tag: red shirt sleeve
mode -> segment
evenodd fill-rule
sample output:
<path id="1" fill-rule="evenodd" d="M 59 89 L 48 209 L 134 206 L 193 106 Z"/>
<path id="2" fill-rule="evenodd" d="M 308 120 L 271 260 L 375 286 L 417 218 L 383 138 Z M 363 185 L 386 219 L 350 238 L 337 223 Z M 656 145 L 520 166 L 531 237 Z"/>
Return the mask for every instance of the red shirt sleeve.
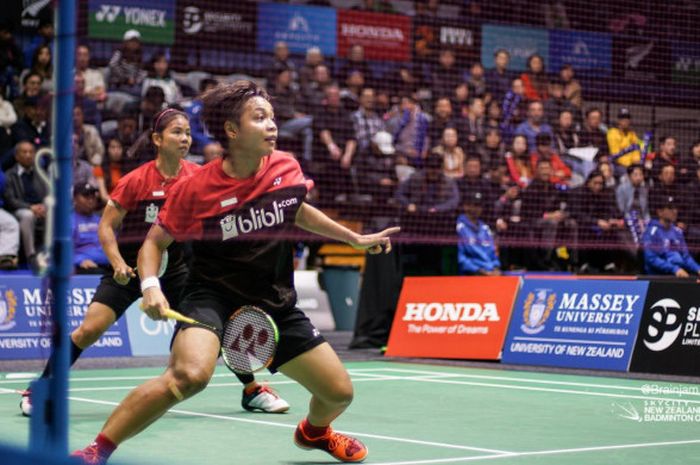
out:
<path id="1" fill-rule="evenodd" d="M 124 209 L 128 211 L 132 211 L 136 208 L 138 201 L 137 194 L 138 196 L 139 188 L 141 183 L 137 176 L 133 175 L 131 174 L 121 178 L 110 194 L 110 199 L 117 203 Z M 136 173 L 136 171 L 131 173 Z"/>
<path id="2" fill-rule="evenodd" d="M 203 224 L 195 211 L 196 203 L 194 199 L 194 189 L 191 188 L 192 177 L 187 177 L 180 180 L 174 185 L 170 189 L 168 197 L 158 215 L 157 224 L 164 228 L 176 241 L 180 242 L 190 240 L 198 240 L 202 238 Z"/>

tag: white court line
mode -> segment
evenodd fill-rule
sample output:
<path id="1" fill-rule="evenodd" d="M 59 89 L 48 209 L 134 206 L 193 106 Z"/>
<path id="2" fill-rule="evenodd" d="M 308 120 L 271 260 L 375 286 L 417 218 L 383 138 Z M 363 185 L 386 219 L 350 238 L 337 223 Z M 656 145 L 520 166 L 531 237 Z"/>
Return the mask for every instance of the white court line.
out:
<path id="1" fill-rule="evenodd" d="M 692 444 L 696 444 L 700 443 L 700 439 L 695 440 L 690 440 L 629 444 L 566 449 L 548 450 L 517 453 L 511 453 L 488 455 L 451 458 L 426 460 L 391 462 L 379 462 L 371 465 L 410 465 L 429 464 L 459 462 L 490 460 L 496 459 L 529 456 L 538 456 L 600 451 L 641 448 L 658 447 Z"/>
<path id="2" fill-rule="evenodd" d="M 474 447 L 445 443 L 418 440 L 396 437 L 337 430 L 340 432 L 360 437 L 377 439 L 436 447 L 452 449 L 482 451 L 483 452 L 491 452 L 497 454 L 511 454 L 511 452 L 498 450 Z M 167 413 L 172 413 L 191 416 L 219 419 L 229 421 L 248 423 L 295 429 L 297 425 L 293 425 L 282 423 L 233 417 L 228 416 L 203 413 L 177 409 L 170 409 Z M 104 401 L 70 396 L 69 399 L 75 401 L 105 405 L 116 406 L 120 404 L 116 402 Z"/>

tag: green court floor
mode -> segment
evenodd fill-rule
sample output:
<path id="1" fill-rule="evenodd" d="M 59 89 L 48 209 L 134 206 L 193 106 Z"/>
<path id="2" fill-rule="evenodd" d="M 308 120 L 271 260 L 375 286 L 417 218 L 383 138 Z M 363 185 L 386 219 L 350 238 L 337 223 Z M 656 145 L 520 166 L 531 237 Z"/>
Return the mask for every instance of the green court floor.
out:
<path id="1" fill-rule="evenodd" d="M 355 385 L 355 401 L 335 425 L 336 429 L 357 435 L 369 448 L 370 454 L 365 463 L 387 465 L 484 463 L 523 465 L 687 464 L 700 462 L 700 385 L 608 378 L 377 362 L 355 362 L 346 364 Z M 225 368 L 221 367 L 205 391 L 180 405 L 140 435 L 124 443 L 112 457 L 121 463 L 184 465 L 197 464 L 219 465 L 240 464 L 321 464 L 335 463 L 326 453 L 296 449 L 292 441 L 293 429 L 305 413 L 309 395 L 302 387 L 280 375 L 261 375 L 293 405 L 289 413 L 280 415 L 251 414 L 240 409 L 240 384 Z M 72 373 L 70 397 L 70 448 L 82 447 L 92 440 L 110 412 L 129 390 L 162 370 L 151 368 L 107 370 L 77 370 Z M 16 374 L 0 374 L 0 441 L 17 445 L 27 444 L 29 422 L 19 414 L 17 389 L 23 389 L 27 382 Z"/>

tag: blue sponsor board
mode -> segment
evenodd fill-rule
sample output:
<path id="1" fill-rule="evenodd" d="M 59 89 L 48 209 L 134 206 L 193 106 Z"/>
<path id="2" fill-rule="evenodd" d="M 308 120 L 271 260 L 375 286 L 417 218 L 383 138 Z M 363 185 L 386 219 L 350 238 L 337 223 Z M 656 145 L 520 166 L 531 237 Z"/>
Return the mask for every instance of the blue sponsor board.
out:
<path id="1" fill-rule="evenodd" d="M 637 281 L 557 280 L 526 279 L 519 293 L 511 319 L 502 359 L 503 363 L 568 367 L 624 371 L 628 369 L 646 297 L 648 282 Z"/>
<path id="2" fill-rule="evenodd" d="M 51 336 L 53 328 L 51 317 L 54 299 L 52 293 L 41 279 L 29 276 L 3 276 L 0 282 L 0 359 L 26 359 L 47 358 L 51 351 Z M 71 280 L 68 302 L 69 324 L 71 332 L 81 324 L 99 282 L 99 276 L 75 276 Z M 96 343 L 84 352 L 83 356 L 91 357 L 131 356 L 131 353 L 126 323 L 123 319 L 115 323 Z"/>
<path id="3" fill-rule="evenodd" d="M 570 64 L 576 71 L 595 71 L 597 75 L 609 76 L 612 71 L 612 38 L 610 34 L 577 31 L 551 30 L 549 38 L 549 60 L 550 70 L 555 72 L 565 64 Z"/>
<path id="4" fill-rule="evenodd" d="M 482 31 L 481 61 L 485 68 L 494 68 L 494 52 L 500 49 L 506 49 L 510 54 L 511 58 L 509 66 L 510 70 L 525 71 L 528 57 L 536 53 L 543 57 L 545 65 L 549 70 L 549 33 L 546 29 L 484 25 Z"/>
<path id="5" fill-rule="evenodd" d="M 130 306 L 126 312 L 126 318 L 128 325 L 129 338 L 131 345 L 132 355 L 137 356 L 146 356 L 169 355 L 170 343 L 174 331 L 175 323 L 173 320 L 157 321 L 150 319 L 139 307 L 140 300 Z"/>
<path id="6" fill-rule="evenodd" d="M 320 48 L 323 54 L 329 56 L 336 56 L 336 28 L 337 18 L 335 9 L 322 7 L 264 3 L 259 5 L 258 10 L 257 37 L 257 51 L 273 51 L 275 43 L 282 41 L 286 43 L 292 53 L 305 53 L 309 47 L 315 46 Z"/>

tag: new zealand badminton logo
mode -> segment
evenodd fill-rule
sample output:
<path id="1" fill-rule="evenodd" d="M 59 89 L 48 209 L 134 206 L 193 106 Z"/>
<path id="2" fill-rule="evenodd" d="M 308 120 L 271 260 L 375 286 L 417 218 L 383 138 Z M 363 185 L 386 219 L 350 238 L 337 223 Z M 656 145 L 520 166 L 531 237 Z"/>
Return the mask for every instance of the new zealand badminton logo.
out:
<path id="1" fill-rule="evenodd" d="M 652 317 L 645 331 L 643 341 L 645 345 L 649 350 L 659 352 L 667 349 L 675 342 L 681 331 L 682 322 L 680 316 L 681 309 L 679 303 L 672 299 L 668 298 L 664 298 L 651 305 Z"/>
<path id="2" fill-rule="evenodd" d="M 0 331 L 4 331 L 13 328 L 16 324 L 15 318 L 17 302 L 16 296 L 13 290 L 10 289 L 0 294 Z"/>
<path id="3" fill-rule="evenodd" d="M 536 334 L 540 332 L 545 328 L 544 324 L 547 320 L 556 303 L 557 296 L 555 293 L 551 293 L 546 289 L 539 289 L 529 293 L 523 305 L 523 314 L 524 324 L 520 326 L 522 331 L 528 334 Z"/>

